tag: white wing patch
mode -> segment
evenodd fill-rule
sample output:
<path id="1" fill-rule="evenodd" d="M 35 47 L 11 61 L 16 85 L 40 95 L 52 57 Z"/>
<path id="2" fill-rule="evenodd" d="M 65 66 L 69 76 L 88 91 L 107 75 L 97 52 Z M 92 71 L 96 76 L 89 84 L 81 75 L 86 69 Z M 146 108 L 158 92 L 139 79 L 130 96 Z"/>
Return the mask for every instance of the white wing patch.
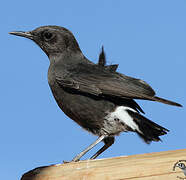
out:
<path id="1" fill-rule="evenodd" d="M 126 110 L 131 110 L 129 111 L 138 112 L 133 109 L 125 106 L 120 106 L 116 108 L 115 111 L 110 114 L 110 117 L 116 118 L 123 122 L 124 123 L 131 128 L 131 129 L 136 130 L 141 133 L 142 133 L 139 129 L 138 125 L 134 122 L 132 117 L 130 116 Z"/>

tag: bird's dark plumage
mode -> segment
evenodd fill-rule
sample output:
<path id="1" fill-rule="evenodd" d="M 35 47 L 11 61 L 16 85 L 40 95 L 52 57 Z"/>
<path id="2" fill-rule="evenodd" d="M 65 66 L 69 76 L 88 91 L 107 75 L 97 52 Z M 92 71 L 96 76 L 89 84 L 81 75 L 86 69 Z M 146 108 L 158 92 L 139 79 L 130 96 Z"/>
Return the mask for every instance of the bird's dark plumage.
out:
<path id="1" fill-rule="evenodd" d="M 180 104 L 155 96 L 155 92 L 147 83 L 142 80 L 130 77 L 117 72 L 116 72 L 118 65 L 107 65 L 105 53 L 103 47 L 99 56 L 98 63 L 95 64 L 90 61 L 83 55 L 77 42 L 72 33 L 68 30 L 62 27 L 56 26 L 43 26 L 29 32 L 11 32 L 10 34 L 26 37 L 37 43 L 50 59 L 50 66 L 48 72 L 48 81 L 53 94 L 59 106 L 64 113 L 85 129 L 100 137 L 92 145 L 73 159 L 75 161 L 79 160 L 83 154 L 84 154 L 100 141 L 104 141 L 105 144 L 91 159 L 95 158 L 114 143 L 114 137 L 122 132 L 129 131 L 135 132 L 147 143 L 160 140 L 159 136 L 166 134 L 168 130 L 149 120 L 140 114 L 140 112 L 144 113 L 140 106 L 133 99 L 139 99 L 156 101 L 175 106 L 181 106 Z"/>
<path id="2" fill-rule="evenodd" d="M 118 64 L 110 65 L 106 65 L 106 56 L 104 51 L 104 47 L 102 45 L 102 50 L 99 56 L 98 65 L 104 69 L 110 71 L 111 72 L 115 72 L 117 70 L 118 66 Z"/>
<path id="3" fill-rule="evenodd" d="M 104 50 L 104 48 L 102 45 L 102 50 L 99 56 L 98 65 L 102 67 L 105 67 L 106 63 L 106 58 Z"/>

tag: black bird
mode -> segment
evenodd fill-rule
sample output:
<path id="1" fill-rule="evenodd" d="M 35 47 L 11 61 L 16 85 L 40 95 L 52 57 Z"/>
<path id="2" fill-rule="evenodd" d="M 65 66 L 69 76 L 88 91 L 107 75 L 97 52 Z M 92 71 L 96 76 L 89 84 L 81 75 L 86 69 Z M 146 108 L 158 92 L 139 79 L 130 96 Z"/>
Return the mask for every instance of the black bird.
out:
<path id="1" fill-rule="evenodd" d="M 71 32 L 65 28 L 57 26 L 42 26 L 32 31 L 26 32 L 18 31 L 9 33 L 11 34 L 31 39 L 44 51 L 49 58 L 50 62 L 48 73 L 48 81 L 56 102 L 65 114 L 86 130 L 98 136 L 97 140 L 87 148 L 75 157 L 72 161 L 78 161 L 87 152 L 100 142 L 102 141 L 106 144 L 89 159 L 94 159 L 114 143 L 115 136 L 128 131 L 136 132 L 146 143 L 150 143 L 152 141 L 160 141 L 159 136 L 167 134 L 168 130 L 165 128 L 153 122 L 141 115 L 143 111 L 137 103 L 132 99 L 139 99 L 155 101 L 176 106 L 181 106 L 180 104 L 155 96 L 155 91 L 144 81 L 127 76 L 120 73 L 116 72 L 118 65 L 113 65 L 107 66 L 105 55 L 103 48 L 97 65 L 87 59 L 83 54 L 75 38 Z"/>

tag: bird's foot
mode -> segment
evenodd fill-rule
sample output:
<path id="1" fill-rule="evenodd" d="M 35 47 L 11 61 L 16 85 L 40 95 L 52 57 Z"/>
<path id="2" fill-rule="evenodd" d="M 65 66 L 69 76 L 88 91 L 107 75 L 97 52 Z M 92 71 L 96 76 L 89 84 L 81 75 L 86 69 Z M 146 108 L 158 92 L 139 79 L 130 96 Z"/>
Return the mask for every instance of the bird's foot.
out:
<path id="1" fill-rule="evenodd" d="M 77 162 L 81 160 L 75 160 L 77 161 L 71 160 L 73 161 L 67 161 L 63 160 L 64 165 L 65 164 L 73 162 Z"/>
<path id="2" fill-rule="evenodd" d="M 67 161 L 63 160 L 63 163 L 66 164 L 71 162 L 72 161 Z"/>

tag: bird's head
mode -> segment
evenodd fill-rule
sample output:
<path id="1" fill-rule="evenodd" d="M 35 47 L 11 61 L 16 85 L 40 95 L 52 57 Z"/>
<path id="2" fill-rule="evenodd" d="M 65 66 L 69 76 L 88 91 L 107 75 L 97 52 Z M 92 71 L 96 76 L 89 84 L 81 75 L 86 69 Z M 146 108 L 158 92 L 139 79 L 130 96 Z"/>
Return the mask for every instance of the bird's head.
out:
<path id="1" fill-rule="evenodd" d="M 25 32 L 23 31 L 18 31 L 10 32 L 10 34 L 24 37 L 32 40 L 39 45 L 42 49 L 48 56 L 59 53 L 64 53 L 62 52 L 69 51 L 74 52 L 81 51 L 77 42 L 75 38 L 71 32 L 65 28 L 57 26 L 41 26 L 32 31 Z"/>
<path id="2" fill-rule="evenodd" d="M 186 167 L 184 163 L 178 163 L 177 166 L 178 167 L 181 169 L 184 169 L 182 170 L 186 169 Z"/>

